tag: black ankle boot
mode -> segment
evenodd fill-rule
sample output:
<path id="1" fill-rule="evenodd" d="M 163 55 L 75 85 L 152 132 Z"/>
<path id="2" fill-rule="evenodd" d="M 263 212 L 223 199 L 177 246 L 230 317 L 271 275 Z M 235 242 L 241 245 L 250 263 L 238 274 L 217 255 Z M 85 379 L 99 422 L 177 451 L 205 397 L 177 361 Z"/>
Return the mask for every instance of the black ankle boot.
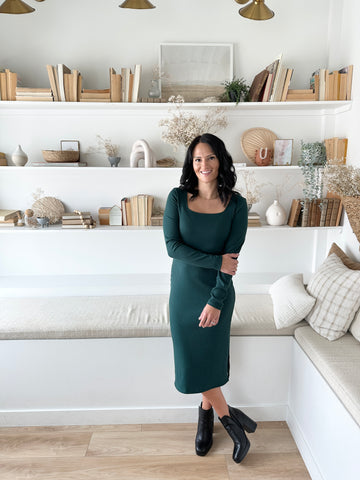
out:
<path id="1" fill-rule="evenodd" d="M 219 419 L 220 421 L 227 431 L 227 432 L 234 442 L 233 459 L 236 463 L 240 463 L 246 455 L 250 447 L 250 443 L 246 436 L 244 431 L 242 427 L 230 417 L 226 415 Z"/>
<path id="2" fill-rule="evenodd" d="M 257 423 L 249 417 L 243 412 L 239 409 L 229 406 L 229 410 L 230 416 L 235 422 L 243 428 L 246 432 L 251 433 L 255 432 L 255 431 L 257 427 Z"/>
<path id="3" fill-rule="evenodd" d="M 211 448 L 213 440 L 213 434 L 214 414 L 213 409 L 207 410 L 202 409 L 202 403 L 199 407 L 198 427 L 196 436 L 195 443 L 196 454 L 200 456 L 205 456 Z"/>

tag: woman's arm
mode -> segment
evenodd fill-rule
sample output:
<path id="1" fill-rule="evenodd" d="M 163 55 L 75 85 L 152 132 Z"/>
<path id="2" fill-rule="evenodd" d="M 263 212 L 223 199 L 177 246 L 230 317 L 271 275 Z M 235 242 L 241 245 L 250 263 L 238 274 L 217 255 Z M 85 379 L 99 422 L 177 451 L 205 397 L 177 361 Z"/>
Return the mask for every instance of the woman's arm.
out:
<path id="1" fill-rule="evenodd" d="M 179 213 L 178 194 L 177 189 L 173 189 L 170 193 L 168 197 L 164 214 L 163 227 L 167 251 L 169 256 L 176 259 L 179 259 L 187 263 L 201 267 L 211 269 L 220 270 L 222 263 L 222 255 L 212 255 L 193 248 L 185 244 L 182 239 L 179 229 Z"/>
<path id="2" fill-rule="evenodd" d="M 247 206 L 246 201 L 242 196 L 236 199 L 237 203 L 232 223 L 231 231 L 224 248 L 224 253 L 239 253 L 245 240 L 247 230 L 248 218 Z M 227 294 L 227 290 L 230 284 L 233 275 L 231 275 L 218 271 L 216 283 L 214 287 L 211 291 L 211 296 L 207 304 L 221 311 Z"/>

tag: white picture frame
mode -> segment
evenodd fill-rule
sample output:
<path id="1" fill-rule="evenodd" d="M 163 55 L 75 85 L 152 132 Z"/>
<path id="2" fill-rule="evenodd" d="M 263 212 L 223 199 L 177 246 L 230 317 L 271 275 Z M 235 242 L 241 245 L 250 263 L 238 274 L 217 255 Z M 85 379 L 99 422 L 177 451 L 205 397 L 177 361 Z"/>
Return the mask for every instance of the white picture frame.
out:
<path id="1" fill-rule="evenodd" d="M 276 166 L 288 166 L 292 164 L 293 140 L 294 139 L 278 139 L 274 141 L 274 157 L 273 164 Z"/>
<path id="2" fill-rule="evenodd" d="M 76 140 L 61 140 L 60 143 L 60 147 L 62 151 L 80 151 L 80 142 Z"/>
<path id="3" fill-rule="evenodd" d="M 220 95 L 224 89 L 224 82 L 233 80 L 233 44 L 201 43 L 161 43 L 159 55 L 160 86 L 163 98 L 167 100 L 172 95 L 182 95 L 186 102 L 195 102 L 200 101 L 207 97 Z"/>

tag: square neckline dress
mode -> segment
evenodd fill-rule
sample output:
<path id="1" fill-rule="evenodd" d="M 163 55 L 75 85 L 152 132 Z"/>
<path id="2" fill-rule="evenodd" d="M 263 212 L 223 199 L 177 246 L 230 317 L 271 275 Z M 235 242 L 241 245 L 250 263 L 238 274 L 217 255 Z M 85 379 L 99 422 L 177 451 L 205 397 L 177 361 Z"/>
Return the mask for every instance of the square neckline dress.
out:
<path id="1" fill-rule="evenodd" d="M 235 300 L 235 293 L 231 276 L 220 272 L 223 253 L 239 253 L 246 237 L 248 218 L 246 201 L 239 193 L 234 193 L 225 209 L 219 213 L 202 213 L 191 210 L 188 205 L 187 192 L 180 188 L 175 188 L 169 193 L 164 214 L 163 228 L 168 255 L 173 258 L 171 273 L 171 285 L 169 301 L 170 324 L 173 343 L 175 368 L 175 388 L 182 393 L 200 393 L 225 384 L 229 378 L 229 357 L 230 329 Z M 199 317 L 206 303 L 221 310 L 219 322 L 215 327 L 199 328 Z"/>

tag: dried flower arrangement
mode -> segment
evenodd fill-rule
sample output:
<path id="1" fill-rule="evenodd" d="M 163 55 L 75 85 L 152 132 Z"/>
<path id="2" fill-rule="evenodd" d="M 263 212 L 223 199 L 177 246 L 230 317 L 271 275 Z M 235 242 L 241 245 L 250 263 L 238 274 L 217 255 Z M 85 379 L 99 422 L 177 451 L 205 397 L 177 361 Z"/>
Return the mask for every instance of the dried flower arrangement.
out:
<path id="1" fill-rule="evenodd" d="M 176 105 L 176 111 L 170 110 L 172 117 L 160 120 L 159 126 L 166 127 L 166 131 L 162 133 L 161 137 L 163 141 L 172 145 L 175 152 L 181 145 L 188 147 L 194 138 L 204 133 L 215 133 L 219 130 L 227 127 L 228 123 L 224 113 L 225 110 L 221 107 L 214 108 L 210 107 L 204 117 L 200 117 L 191 113 L 186 113 L 181 109 L 185 99 L 179 95 L 170 97 L 168 100 Z"/>
<path id="2" fill-rule="evenodd" d="M 254 172 L 250 171 L 243 171 L 239 176 L 243 182 L 244 186 L 244 190 L 242 193 L 246 199 L 248 204 L 249 210 L 252 205 L 257 203 L 261 200 L 262 196 L 262 189 L 267 184 L 261 183 L 261 184 L 256 181 Z"/>
<path id="3" fill-rule="evenodd" d="M 88 148 L 88 153 L 94 153 L 103 152 L 109 157 L 116 157 L 118 156 L 120 147 L 116 144 L 113 144 L 110 139 L 106 138 L 104 138 L 100 135 L 96 135 L 97 139 L 97 146 L 92 146 Z"/>
<path id="4" fill-rule="evenodd" d="M 352 166 L 340 165 L 327 165 L 324 170 L 324 186 L 330 191 L 342 196 L 348 196 L 355 197 L 360 196 L 360 168 L 356 168 Z"/>

